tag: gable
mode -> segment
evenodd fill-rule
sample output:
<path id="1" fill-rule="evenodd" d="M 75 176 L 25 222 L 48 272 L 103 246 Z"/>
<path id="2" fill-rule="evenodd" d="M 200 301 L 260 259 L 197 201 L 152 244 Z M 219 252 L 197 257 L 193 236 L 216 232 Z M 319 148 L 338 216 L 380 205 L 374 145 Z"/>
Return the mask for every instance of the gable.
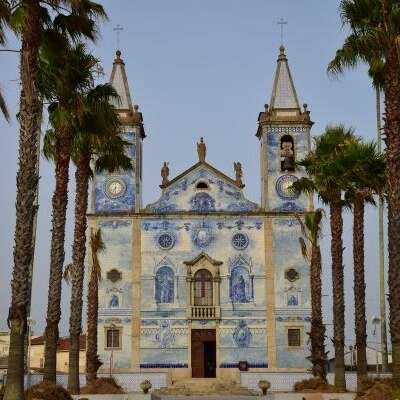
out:
<path id="1" fill-rule="evenodd" d="M 147 206 L 145 210 L 156 213 L 164 213 L 184 211 L 188 211 L 204 213 L 225 211 L 238 212 L 248 212 L 258 209 L 258 205 L 245 198 L 242 187 L 238 186 L 232 179 L 205 163 L 199 163 L 180 175 L 163 188 L 162 194 L 159 200 Z"/>

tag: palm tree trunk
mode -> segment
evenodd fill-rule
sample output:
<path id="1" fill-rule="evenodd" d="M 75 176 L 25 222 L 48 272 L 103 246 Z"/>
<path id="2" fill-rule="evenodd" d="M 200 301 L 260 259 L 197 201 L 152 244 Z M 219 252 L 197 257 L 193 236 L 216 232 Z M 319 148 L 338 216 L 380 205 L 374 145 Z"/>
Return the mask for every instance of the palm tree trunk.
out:
<path id="1" fill-rule="evenodd" d="M 37 137 L 40 107 L 37 84 L 38 78 L 38 56 L 41 34 L 39 1 L 35 0 L 23 1 L 26 8 L 27 20 L 23 27 L 22 38 L 20 75 L 22 88 L 20 98 L 20 126 L 19 149 L 19 161 L 17 177 L 16 220 L 14 240 L 14 262 L 11 289 L 11 303 L 8 318 L 8 322 L 10 329 L 10 343 L 7 376 L 7 383 L 3 400 L 19 400 L 24 398 L 24 340 L 27 322 L 26 309 L 30 290 L 29 285 L 29 271 L 32 258 L 32 247 L 33 221 L 35 210 L 35 198 L 38 182 L 38 174 L 35 167 L 37 154 Z"/>
<path id="2" fill-rule="evenodd" d="M 64 251 L 66 212 L 68 200 L 69 165 L 70 159 L 71 139 L 68 137 L 61 139 L 56 151 L 57 156 L 55 172 L 56 185 L 52 201 L 52 228 L 49 285 L 45 337 L 45 341 L 44 380 L 56 383 L 57 344 L 59 337 L 58 325 L 61 317 L 61 293 L 62 287 L 63 267 L 65 255 Z"/>
<path id="3" fill-rule="evenodd" d="M 321 256 L 320 247 L 317 245 L 313 245 L 312 250 L 310 270 L 311 294 L 311 303 L 312 307 L 310 341 L 311 339 L 311 359 L 313 366 L 313 375 L 319 378 L 325 382 L 327 381 L 326 372 L 326 357 L 324 341 L 325 341 L 325 325 L 323 324 L 322 311 L 322 289 L 321 274 L 322 270 L 321 265 Z"/>
<path id="4" fill-rule="evenodd" d="M 341 194 L 339 190 L 334 196 L 333 200 L 330 204 L 330 217 L 331 233 L 332 237 L 331 242 L 332 272 L 333 306 L 334 343 L 335 357 L 335 387 L 340 391 L 346 391 L 344 352 L 345 337 L 344 333 L 345 323 L 344 313 L 345 309 L 344 298 L 344 284 L 343 261 L 343 249 L 342 236 L 343 228 L 342 207 L 340 203 L 341 199 Z"/>
<path id="5" fill-rule="evenodd" d="M 100 275 L 98 269 L 94 267 L 95 263 L 93 262 L 90 270 L 90 274 L 88 286 L 87 305 L 87 340 L 86 363 L 86 377 L 87 383 L 97 379 L 97 371 L 102 364 L 99 359 L 97 352 L 97 340 L 98 334 L 97 330 L 98 322 L 98 284 Z M 92 254 L 92 260 L 97 255 Z"/>
<path id="6" fill-rule="evenodd" d="M 354 281 L 354 299 L 355 321 L 356 350 L 357 352 L 357 388 L 359 392 L 362 390 L 363 381 L 367 378 L 367 364 L 366 347 L 367 343 L 366 322 L 365 297 L 365 292 L 366 286 L 365 281 L 364 258 L 364 202 L 362 197 L 357 196 L 354 201 L 353 245 Z"/>
<path id="7" fill-rule="evenodd" d="M 396 386 L 400 387 L 400 249 L 399 245 L 400 241 L 400 95 L 400 79 L 396 48 L 393 44 L 393 47 L 387 56 L 386 62 L 385 85 L 385 103 L 386 107 L 385 126 L 385 131 L 387 139 L 387 190 L 388 212 L 388 245 L 389 259 L 388 276 L 389 296 L 390 316 L 389 320 L 392 343 L 392 353 L 393 381 Z"/>
<path id="8" fill-rule="evenodd" d="M 68 390 L 74 394 L 79 394 L 80 389 L 79 384 L 79 361 L 80 337 L 82 330 L 82 303 L 84 272 L 84 263 L 86 251 L 86 236 L 87 220 L 86 216 L 88 201 L 88 185 L 90 174 L 90 154 L 83 154 L 76 163 L 75 179 L 76 183 L 75 210 L 75 219 L 74 236 L 72 260 L 73 262 L 71 282 L 72 286 L 71 292 L 70 311 L 70 340 L 69 363 Z"/>

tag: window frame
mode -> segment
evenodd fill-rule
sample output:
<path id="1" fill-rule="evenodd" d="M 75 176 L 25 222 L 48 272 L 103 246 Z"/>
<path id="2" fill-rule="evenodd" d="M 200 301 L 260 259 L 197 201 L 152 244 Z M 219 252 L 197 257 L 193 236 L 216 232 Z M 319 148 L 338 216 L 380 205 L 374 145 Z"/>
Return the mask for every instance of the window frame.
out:
<path id="1" fill-rule="evenodd" d="M 298 350 L 303 349 L 304 345 L 304 326 L 296 325 L 289 325 L 291 326 L 286 326 L 285 331 L 286 332 L 285 336 L 286 344 L 286 348 L 289 350 Z M 296 346 L 289 345 L 289 331 L 292 330 L 298 330 L 299 332 L 299 344 L 300 345 Z"/>
<path id="2" fill-rule="evenodd" d="M 104 328 L 104 339 L 105 337 L 104 344 L 104 348 L 107 352 L 108 351 L 122 350 L 122 327 L 115 327 L 107 326 L 105 327 Z M 114 331 L 118 331 L 118 341 L 119 339 L 118 347 L 108 347 L 108 332 L 112 330 Z"/>

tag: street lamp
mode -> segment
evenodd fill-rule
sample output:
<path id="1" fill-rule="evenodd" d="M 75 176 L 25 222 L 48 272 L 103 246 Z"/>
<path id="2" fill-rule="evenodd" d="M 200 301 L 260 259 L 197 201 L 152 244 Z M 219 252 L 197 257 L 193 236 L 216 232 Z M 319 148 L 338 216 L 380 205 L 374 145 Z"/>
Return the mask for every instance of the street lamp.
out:
<path id="1" fill-rule="evenodd" d="M 112 377 L 113 364 L 114 342 L 114 334 L 115 330 L 113 329 L 117 326 L 113 323 L 110 324 L 111 338 L 111 346 L 110 363 L 110 377 Z"/>
<path id="2" fill-rule="evenodd" d="M 31 318 L 33 317 L 29 317 L 27 318 L 28 332 L 28 342 L 27 361 L 27 384 L 29 389 L 31 383 L 30 381 L 31 375 L 30 377 L 31 359 L 31 344 L 32 330 L 32 326 L 35 325 L 36 321 Z"/>
<path id="3" fill-rule="evenodd" d="M 375 344 L 376 364 L 376 372 L 379 376 L 379 368 L 378 349 L 378 340 L 377 327 L 381 322 L 381 318 L 376 316 L 373 316 L 371 320 L 371 322 L 374 328 L 373 329 L 372 335 L 375 336 Z"/>

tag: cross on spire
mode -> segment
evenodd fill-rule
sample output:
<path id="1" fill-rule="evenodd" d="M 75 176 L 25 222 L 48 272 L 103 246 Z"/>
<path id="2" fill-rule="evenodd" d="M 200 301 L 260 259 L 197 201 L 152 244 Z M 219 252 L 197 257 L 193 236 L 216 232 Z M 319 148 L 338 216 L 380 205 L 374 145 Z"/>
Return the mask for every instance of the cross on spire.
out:
<path id="1" fill-rule="evenodd" d="M 116 27 L 113 28 L 113 31 L 116 32 L 117 45 L 117 49 L 120 49 L 120 36 L 121 32 L 125 29 L 119 24 L 117 24 Z"/>
<path id="2" fill-rule="evenodd" d="M 279 26 L 280 24 L 281 36 L 281 44 L 283 47 L 283 39 L 284 29 L 284 25 L 286 25 L 289 23 L 282 18 L 280 18 L 280 19 L 277 23 Z"/>

